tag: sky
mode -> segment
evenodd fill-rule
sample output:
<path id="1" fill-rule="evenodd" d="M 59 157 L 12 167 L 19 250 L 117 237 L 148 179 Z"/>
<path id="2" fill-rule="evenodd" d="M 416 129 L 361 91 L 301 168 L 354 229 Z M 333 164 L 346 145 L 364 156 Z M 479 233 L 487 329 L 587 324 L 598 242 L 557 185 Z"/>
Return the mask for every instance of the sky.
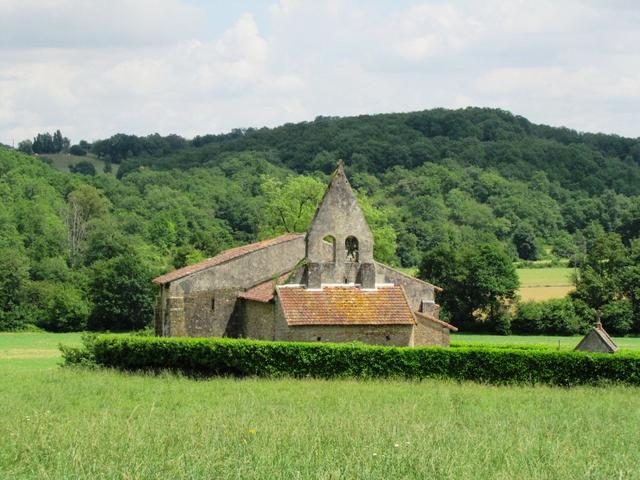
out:
<path id="1" fill-rule="evenodd" d="M 405 1 L 307 0 L 0 0 L 0 143 L 10 144 L 58 128 L 76 144 L 82 138 L 90 141 L 120 132 L 140 135 L 177 133 L 189 138 L 199 134 L 227 132 L 233 128 L 272 126 L 314 119 L 318 115 L 338 116 L 474 106 L 503 108 L 538 123 L 640 138 L 640 3 L 636 0 L 562 0 Z"/>

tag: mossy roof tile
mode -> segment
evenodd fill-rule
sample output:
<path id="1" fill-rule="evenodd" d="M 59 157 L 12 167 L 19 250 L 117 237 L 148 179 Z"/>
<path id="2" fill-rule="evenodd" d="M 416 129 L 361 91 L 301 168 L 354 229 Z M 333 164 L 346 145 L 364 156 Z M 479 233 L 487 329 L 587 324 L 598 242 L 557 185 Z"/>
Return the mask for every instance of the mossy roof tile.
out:
<path id="1" fill-rule="evenodd" d="M 402 286 L 389 286 L 379 287 L 374 290 L 363 289 L 358 286 L 326 286 L 318 290 L 286 286 L 276 287 L 286 321 L 290 326 L 303 325 L 414 325 L 416 322 Z"/>

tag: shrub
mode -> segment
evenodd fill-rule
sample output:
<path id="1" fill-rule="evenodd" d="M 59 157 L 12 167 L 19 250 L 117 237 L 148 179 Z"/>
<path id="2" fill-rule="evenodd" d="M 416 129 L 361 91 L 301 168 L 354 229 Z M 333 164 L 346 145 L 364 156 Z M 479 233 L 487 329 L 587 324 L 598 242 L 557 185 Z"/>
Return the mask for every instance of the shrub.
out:
<path id="1" fill-rule="evenodd" d="M 497 334 L 502 335 L 511 335 L 511 329 L 512 315 L 508 309 L 501 305 L 493 311 L 490 316 L 490 321 L 494 326 L 494 330 Z"/>
<path id="2" fill-rule="evenodd" d="M 153 275 L 147 260 L 137 252 L 132 250 L 110 259 L 97 261 L 92 266 L 90 285 L 89 289 L 93 307 L 88 324 L 89 330 L 127 330 L 144 328 L 153 319 L 153 308 L 156 291 L 151 281 Z"/>
<path id="3" fill-rule="evenodd" d="M 555 299 L 542 302 L 526 302 L 519 305 L 516 314 L 511 323 L 511 331 L 518 334 L 574 335 L 576 334 L 585 333 L 591 323 L 591 318 L 589 312 L 583 308 L 574 300 L 569 298 Z"/>
<path id="4" fill-rule="evenodd" d="M 80 156 L 85 156 L 87 155 L 87 151 L 78 145 L 74 145 L 70 147 L 69 152 L 71 155 Z"/>
<path id="5" fill-rule="evenodd" d="M 564 298 L 562 299 L 554 299 L 544 302 L 543 307 L 543 323 L 546 327 L 546 333 L 553 335 L 573 335 L 581 333 L 585 330 L 583 327 L 581 319 L 577 314 L 571 299 Z"/>
<path id="6" fill-rule="evenodd" d="M 539 334 L 545 332 L 545 326 L 543 322 L 543 302 L 530 301 L 520 304 L 517 309 L 517 313 L 512 320 L 511 327 L 512 331 L 521 334 Z"/>
<path id="7" fill-rule="evenodd" d="M 90 306 L 82 291 L 75 287 L 62 282 L 42 281 L 40 282 L 32 282 L 28 289 L 30 303 L 29 307 L 32 318 L 31 322 L 48 331 L 60 332 L 73 331 L 80 331 L 86 328 L 89 314 Z"/>
<path id="8" fill-rule="evenodd" d="M 72 367 L 80 367 L 93 368 L 97 367 L 94 354 L 95 348 L 95 343 L 96 335 L 91 333 L 85 333 L 82 337 L 83 346 L 80 347 L 68 346 L 60 344 L 59 347 L 62 353 L 63 360 L 62 365 Z"/>
<path id="9" fill-rule="evenodd" d="M 83 160 L 74 165 L 69 165 L 69 169 L 71 173 L 78 173 L 83 175 L 94 176 L 96 175 L 96 170 L 94 165 L 90 162 L 86 160 Z"/>
<path id="10" fill-rule="evenodd" d="M 177 371 L 188 374 L 203 375 L 318 377 L 322 378 L 353 377 L 357 378 L 394 377 L 412 379 L 435 378 L 448 378 L 498 384 L 513 383 L 540 383 L 562 385 L 595 384 L 605 382 L 618 382 L 640 385 L 640 354 L 593 354 L 581 352 L 560 352 L 548 350 L 472 347 L 445 348 L 435 347 L 426 348 L 369 346 L 361 344 L 298 343 L 212 338 L 167 338 L 113 335 L 100 335 L 85 343 L 85 351 L 62 351 L 66 365 L 92 360 L 98 365 L 126 370 Z"/>
<path id="11" fill-rule="evenodd" d="M 602 316 L 601 319 L 603 326 L 608 332 L 614 335 L 624 335 L 629 334 L 633 326 L 633 307 L 631 302 L 627 299 L 622 299 L 602 306 L 601 311 Z"/>

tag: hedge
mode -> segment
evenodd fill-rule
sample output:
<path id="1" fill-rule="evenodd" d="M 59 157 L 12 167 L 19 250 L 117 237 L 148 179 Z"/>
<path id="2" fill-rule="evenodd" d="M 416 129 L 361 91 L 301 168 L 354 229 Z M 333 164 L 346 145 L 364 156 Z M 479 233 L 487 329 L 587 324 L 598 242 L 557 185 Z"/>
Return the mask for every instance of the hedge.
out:
<path id="1" fill-rule="evenodd" d="M 640 355 L 632 353 L 602 354 L 546 350 L 470 347 L 447 348 L 435 347 L 394 347 L 372 346 L 355 343 L 345 344 L 274 342 L 239 339 L 207 338 L 166 338 L 117 335 L 102 335 L 85 339 L 84 350 L 62 347 L 65 364 L 90 364 L 130 371 L 138 370 L 155 371 L 170 370 L 198 376 L 230 376 L 344 378 L 402 378 L 409 379 L 446 378 L 496 384 L 517 383 L 563 385 L 597 384 L 613 382 L 640 385 Z"/>

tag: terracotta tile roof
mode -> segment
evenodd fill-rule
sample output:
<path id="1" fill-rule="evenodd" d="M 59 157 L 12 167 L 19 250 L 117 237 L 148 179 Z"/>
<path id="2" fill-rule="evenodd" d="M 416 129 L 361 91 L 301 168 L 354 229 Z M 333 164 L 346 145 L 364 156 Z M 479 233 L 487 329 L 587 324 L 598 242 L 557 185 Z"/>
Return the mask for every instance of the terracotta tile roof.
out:
<path id="1" fill-rule="evenodd" d="M 155 278 L 153 282 L 157 284 L 163 284 L 168 283 L 205 269 L 221 264 L 233 259 L 261 249 L 299 238 L 304 238 L 304 234 L 292 233 L 287 234 L 267 240 L 230 249 L 223 252 L 213 257 L 198 263 L 178 269 Z"/>
<path id="2" fill-rule="evenodd" d="M 458 331 L 458 328 L 448 323 L 434 317 L 421 312 L 414 312 L 414 313 L 418 319 L 425 319 L 432 322 L 436 323 L 450 330 L 455 332 Z"/>
<path id="3" fill-rule="evenodd" d="M 326 286 L 319 290 L 313 290 L 300 287 L 278 286 L 276 290 L 281 303 L 285 319 L 290 326 L 307 325 L 412 325 L 416 322 L 408 303 L 404 290 L 401 286 L 379 287 L 375 290 L 370 291 L 354 286 Z"/>
<path id="4" fill-rule="evenodd" d="M 280 283 L 286 279 L 291 272 L 287 272 L 277 279 L 271 279 L 265 282 L 259 284 L 245 291 L 238 294 L 238 298 L 266 303 L 270 301 L 274 298 L 275 288 L 277 283 Z"/>

